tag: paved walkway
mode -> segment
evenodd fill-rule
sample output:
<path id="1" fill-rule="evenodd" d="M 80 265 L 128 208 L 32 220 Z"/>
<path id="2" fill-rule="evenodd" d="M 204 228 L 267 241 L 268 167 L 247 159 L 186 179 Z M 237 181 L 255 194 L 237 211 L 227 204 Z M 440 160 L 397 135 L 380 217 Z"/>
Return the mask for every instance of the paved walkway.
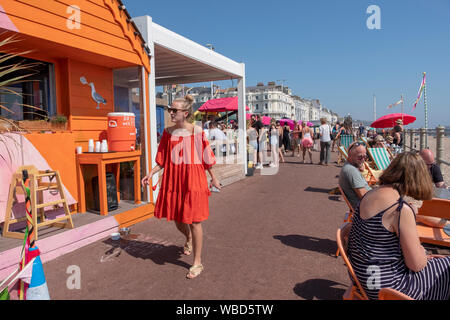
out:
<path id="1" fill-rule="evenodd" d="M 335 236 L 337 227 L 341 225 L 346 208 L 345 203 L 336 196 L 329 195 L 328 191 L 337 185 L 337 179 L 340 169 L 333 164 L 328 167 L 308 164 L 300 164 L 299 158 L 287 157 L 278 174 L 273 176 L 263 176 L 258 173 L 223 189 L 220 193 L 213 193 L 210 199 L 210 219 L 204 223 L 204 247 L 203 256 L 204 272 L 194 280 L 184 278 L 193 259 L 181 254 L 184 238 L 176 229 L 173 222 L 169 223 L 164 220 L 151 219 L 131 227 L 131 240 L 121 240 L 120 245 L 108 239 L 92 244 L 44 264 L 51 299 L 155 299 L 159 300 L 190 299 L 340 299 L 349 282 L 346 269 L 341 258 L 335 258 L 336 246 Z M 68 290 L 66 283 L 69 276 L 66 271 L 70 265 L 79 265 L 81 272 L 81 289 Z M 317 164 L 319 153 L 314 151 L 313 160 Z M 332 162 L 337 158 L 334 152 Z"/>

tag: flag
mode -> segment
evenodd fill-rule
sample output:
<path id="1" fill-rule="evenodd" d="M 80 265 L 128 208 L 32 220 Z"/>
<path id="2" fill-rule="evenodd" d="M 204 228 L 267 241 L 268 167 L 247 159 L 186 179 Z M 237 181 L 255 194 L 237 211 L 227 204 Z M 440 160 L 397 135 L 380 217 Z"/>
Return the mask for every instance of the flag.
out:
<path id="1" fill-rule="evenodd" d="M 420 99 L 422 95 L 423 90 L 425 86 L 426 80 L 426 75 L 424 72 L 422 82 L 418 92 L 418 96 L 414 103 L 413 107 L 413 111 L 416 107 L 416 106 Z"/>
<path id="2" fill-rule="evenodd" d="M 400 100 L 395 103 L 390 105 L 387 107 L 388 109 L 392 108 L 392 107 L 400 104 L 403 103 L 403 98 L 400 99 Z"/>

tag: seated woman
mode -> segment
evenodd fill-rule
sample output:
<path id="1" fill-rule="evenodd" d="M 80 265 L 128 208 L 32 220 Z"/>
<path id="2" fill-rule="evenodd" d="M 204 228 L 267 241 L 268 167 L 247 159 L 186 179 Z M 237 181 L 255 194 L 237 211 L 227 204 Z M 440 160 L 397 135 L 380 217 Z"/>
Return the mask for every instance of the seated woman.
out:
<path id="1" fill-rule="evenodd" d="M 354 214 L 348 244 L 348 257 L 361 284 L 370 299 L 377 299 L 379 289 L 388 287 L 392 288 L 418 300 L 450 299 L 450 256 L 427 256 L 425 250 L 421 244 L 417 233 L 415 217 L 413 209 L 402 197 L 408 196 L 418 200 L 430 200 L 433 194 L 432 183 L 423 159 L 416 153 L 406 152 L 396 156 L 380 178 L 380 187 L 365 194 Z"/>

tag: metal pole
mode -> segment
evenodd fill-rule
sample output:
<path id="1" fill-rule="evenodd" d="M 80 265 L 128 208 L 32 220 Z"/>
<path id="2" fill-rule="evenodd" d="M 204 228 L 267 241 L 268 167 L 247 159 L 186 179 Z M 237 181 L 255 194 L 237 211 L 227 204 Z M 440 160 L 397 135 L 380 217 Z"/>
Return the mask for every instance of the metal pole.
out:
<path id="1" fill-rule="evenodd" d="M 374 93 L 373 96 L 373 106 L 374 118 L 374 122 L 376 119 L 376 97 Z"/>
<path id="2" fill-rule="evenodd" d="M 438 126 L 436 129 L 436 162 L 438 166 L 441 166 L 442 161 L 444 152 L 443 141 L 444 136 L 444 132 L 445 128 L 442 126 Z"/>
<path id="3" fill-rule="evenodd" d="M 410 150 L 413 150 L 414 148 L 414 129 L 409 129 L 410 137 Z"/>
<path id="4" fill-rule="evenodd" d="M 423 150 L 425 146 L 426 130 L 426 129 L 422 127 L 421 129 L 420 127 L 420 150 Z"/>
<path id="5" fill-rule="evenodd" d="M 428 127 L 428 121 L 427 108 L 426 91 L 426 79 L 424 82 L 424 97 L 425 115 L 425 128 L 426 132 L 425 141 L 425 146 L 427 149 L 428 145 L 427 140 L 428 135 L 427 131 Z M 423 76 L 425 77 L 426 76 L 426 72 L 423 72 Z"/>

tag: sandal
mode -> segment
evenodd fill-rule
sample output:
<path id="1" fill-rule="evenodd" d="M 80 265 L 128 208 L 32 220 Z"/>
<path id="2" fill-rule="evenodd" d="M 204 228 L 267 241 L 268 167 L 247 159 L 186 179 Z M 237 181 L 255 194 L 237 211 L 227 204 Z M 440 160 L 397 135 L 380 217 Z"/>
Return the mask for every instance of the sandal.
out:
<path id="1" fill-rule="evenodd" d="M 204 269 L 202 264 L 198 265 L 195 265 L 190 268 L 188 274 L 185 276 L 189 279 L 192 279 L 200 275 L 203 270 Z"/>
<path id="2" fill-rule="evenodd" d="M 183 249 L 183 254 L 188 255 L 188 256 L 191 255 L 192 251 L 192 244 L 188 242 L 186 242 Z"/>

